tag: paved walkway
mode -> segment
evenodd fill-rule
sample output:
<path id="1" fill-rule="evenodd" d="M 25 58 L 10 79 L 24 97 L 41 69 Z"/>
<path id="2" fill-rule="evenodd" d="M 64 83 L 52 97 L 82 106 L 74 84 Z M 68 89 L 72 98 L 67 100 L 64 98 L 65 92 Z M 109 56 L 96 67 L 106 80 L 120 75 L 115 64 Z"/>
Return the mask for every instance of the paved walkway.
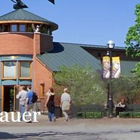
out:
<path id="1" fill-rule="evenodd" d="M 3 139 L 9 139 L 26 140 L 30 140 L 34 139 L 39 140 L 95 140 L 130 140 L 134 139 L 135 140 L 139 140 L 140 138 L 140 119 L 133 119 L 113 118 L 92 119 L 71 119 L 67 122 L 64 121 L 64 118 L 60 118 L 55 121 L 57 122 L 48 123 L 47 120 L 47 116 L 43 115 L 37 117 L 39 122 L 35 123 L 24 123 L 26 122 L 18 123 L 12 123 L 14 122 L 4 123 L 0 122 L 0 140 Z"/>
<path id="2" fill-rule="evenodd" d="M 19 122 L 14 122 L 10 121 L 10 118 L 9 121 L 11 122 L 6 123 L 8 122 L 0 122 L 0 126 L 6 127 L 10 127 L 10 126 L 14 127 L 21 126 L 61 126 L 59 125 L 63 126 L 68 125 L 74 126 L 72 125 L 76 125 L 80 124 L 79 125 L 84 123 L 84 124 L 89 126 L 102 125 L 121 125 L 119 124 L 124 125 L 122 124 L 126 125 L 130 125 L 128 124 L 135 125 L 139 125 L 140 123 L 140 119 L 138 118 L 120 118 L 116 117 L 112 118 L 105 117 L 100 119 L 81 119 L 73 118 L 71 119 L 67 122 L 66 123 L 63 117 L 59 118 L 56 119 L 56 122 L 49 123 L 48 120 L 47 115 L 38 115 L 37 118 L 38 122 L 31 123 Z"/>

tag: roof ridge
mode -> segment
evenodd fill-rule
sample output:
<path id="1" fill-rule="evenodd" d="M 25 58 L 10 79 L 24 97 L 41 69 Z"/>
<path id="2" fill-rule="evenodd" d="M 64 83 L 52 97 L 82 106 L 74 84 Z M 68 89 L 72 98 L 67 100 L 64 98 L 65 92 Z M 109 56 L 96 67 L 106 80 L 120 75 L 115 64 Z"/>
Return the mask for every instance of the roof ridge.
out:
<path id="1" fill-rule="evenodd" d="M 99 48 L 106 48 L 107 50 L 107 46 L 103 45 L 87 44 L 77 43 L 63 42 L 53 42 L 55 43 L 66 44 L 71 45 L 69 44 L 73 45 L 77 45 L 82 47 L 86 47 Z M 125 47 L 115 46 L 115 48 L 113 49 L 118 49 L 125 50 Z"/>

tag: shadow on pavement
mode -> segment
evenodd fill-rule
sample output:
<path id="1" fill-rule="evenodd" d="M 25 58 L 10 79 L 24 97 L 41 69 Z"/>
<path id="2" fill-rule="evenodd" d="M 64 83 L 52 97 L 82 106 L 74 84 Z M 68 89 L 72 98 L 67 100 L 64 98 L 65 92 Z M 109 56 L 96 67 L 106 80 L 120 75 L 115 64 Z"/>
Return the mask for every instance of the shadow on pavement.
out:
<path id="1" fill-rule="evenodd" d="M 5 132 L 0 132 L 0 140 L 3 139 L 3 140 L 10 139 L 19 140 L 20 138 L 25 139 L 25 140 L 29 138 L 32 139 L 39 139 L 37 140 L 44 138 L 49 138 L 51 140 L 57 140 L 68 137 L 68 138 L 71 137 L 79 138 L 79 137 L 81 138 L 82 137 L 86 138 L 87 136 L 87 138 L 92 137 L 98 137 L 99 135 L 99 133 L 92 133 L 76 132 L 69 133 L 57 132 L 53 131 L 49 131 L 47 132 L 31 133 L 19 133 L 15 134 L 17 133 L 12 134 Z M 58 135 L 59 137 L 59 138 L 57 137 Z M 56 136 L 55 138 L 53 137 Z"/>
<path id="2" fill-rule="evenodd" d="M 24 133 L 16 134 L 12 134 L 5 132 L 0 132 L 0 139 L 17 139 L 22 138 L 33 137 L 37 137 L 48 136 L 53 135 L 56 133 L 49 131 L 51 132 L 45 133 L 47 132 L 35 133 Z"/>
<path id="3" fill-rule="evenodd" d="M 18 138 L 18 137 L 12 134 L 10 134 L 6 132 L 0 132 L 0 139 L 5 139 L 14 138 Z"/>

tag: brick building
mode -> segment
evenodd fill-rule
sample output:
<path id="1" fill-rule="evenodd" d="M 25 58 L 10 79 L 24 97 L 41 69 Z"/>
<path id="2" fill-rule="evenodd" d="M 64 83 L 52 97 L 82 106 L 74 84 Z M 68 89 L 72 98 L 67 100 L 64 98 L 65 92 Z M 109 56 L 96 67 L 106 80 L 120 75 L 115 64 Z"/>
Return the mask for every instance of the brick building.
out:
<path id="1" fill-rule="evenodd" d="M 14 110 L 18 109 L 18 102 L 15 97 L 18 92 L 18 85 L 32 85 L 33 89 L 39 94 L 40 99 L 44 97 L 44 93 L 46 89 L 52 85 L 52 72 L 35 56 L 47 52 L 51 50 L 53 46 L 53 41 L 52 32 L 58 28 L 58 25 L 52 22 L 31 13 L 22 9 L 17 9 L 11 12 L 0 17 L 0 68 L 0 84 L 1 88 L 0 89 L 0 98 L 1 100 L 0 107 L 2 111 L 9 111 L 11 105 Z M 47 85 L 46 83 L 47 80 Z"/>
<path id="2" fill-rule="evenodd" d="M 4 15 L 0 16 L 0 76 L 0 111 L 18 110 L 18 100 L 16 100 L 16 95 L 18 91 L 20 85 L 32 85 L 33 90 L 38 93 L 39 99 L 38 103 L 39 105 L 39 109 L 43 111 L 45 93 L 49 87 L 53 85 L 53 72 L 59 71 L 59 67 L 63 65 L 70 66 L 74 64 L 83 65 L 90 64 L 96 71 L 100 71 L 102 69 L 101 60 L 102 56 L 105 55 L 107 50 L 105 46 L 82 44 L 67 43 L 53 42 L 53 31 L 58 30 L 58 25 L 55 23 L 41 17 L 25 10 L 22 7 Z M 125 57 L 125 49 L 120 47 L 116 47 L 113 51 L 113 56 L 120 56 L 122 61 L 122 73 L 130 73 L 131 69 L 135 66 L 136 61 L 132 61 Z"/>

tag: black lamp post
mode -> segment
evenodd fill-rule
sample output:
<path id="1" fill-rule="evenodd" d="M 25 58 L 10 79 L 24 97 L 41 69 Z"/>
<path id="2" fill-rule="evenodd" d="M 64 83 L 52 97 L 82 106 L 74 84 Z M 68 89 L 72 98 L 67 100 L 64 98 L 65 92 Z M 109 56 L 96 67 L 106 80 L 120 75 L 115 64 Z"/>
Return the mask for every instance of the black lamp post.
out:
<path id="1" fill-rule="evenodd" d="M 112 50 L 115 46 L 114 42 L 111 40 L 110 41 L 109 40 L 107 44 L 109 51 L 110 65 L 110 70 L 109 83 L 109 90 L 108 101 L 109 105 L 108 103 L 109 107 L 109 117 L 112 118 L 113 116 L 113 101 L 112 88 L 112 84 L 111 86 L 112 82 L 111 84 L 112 74 Z"/>

